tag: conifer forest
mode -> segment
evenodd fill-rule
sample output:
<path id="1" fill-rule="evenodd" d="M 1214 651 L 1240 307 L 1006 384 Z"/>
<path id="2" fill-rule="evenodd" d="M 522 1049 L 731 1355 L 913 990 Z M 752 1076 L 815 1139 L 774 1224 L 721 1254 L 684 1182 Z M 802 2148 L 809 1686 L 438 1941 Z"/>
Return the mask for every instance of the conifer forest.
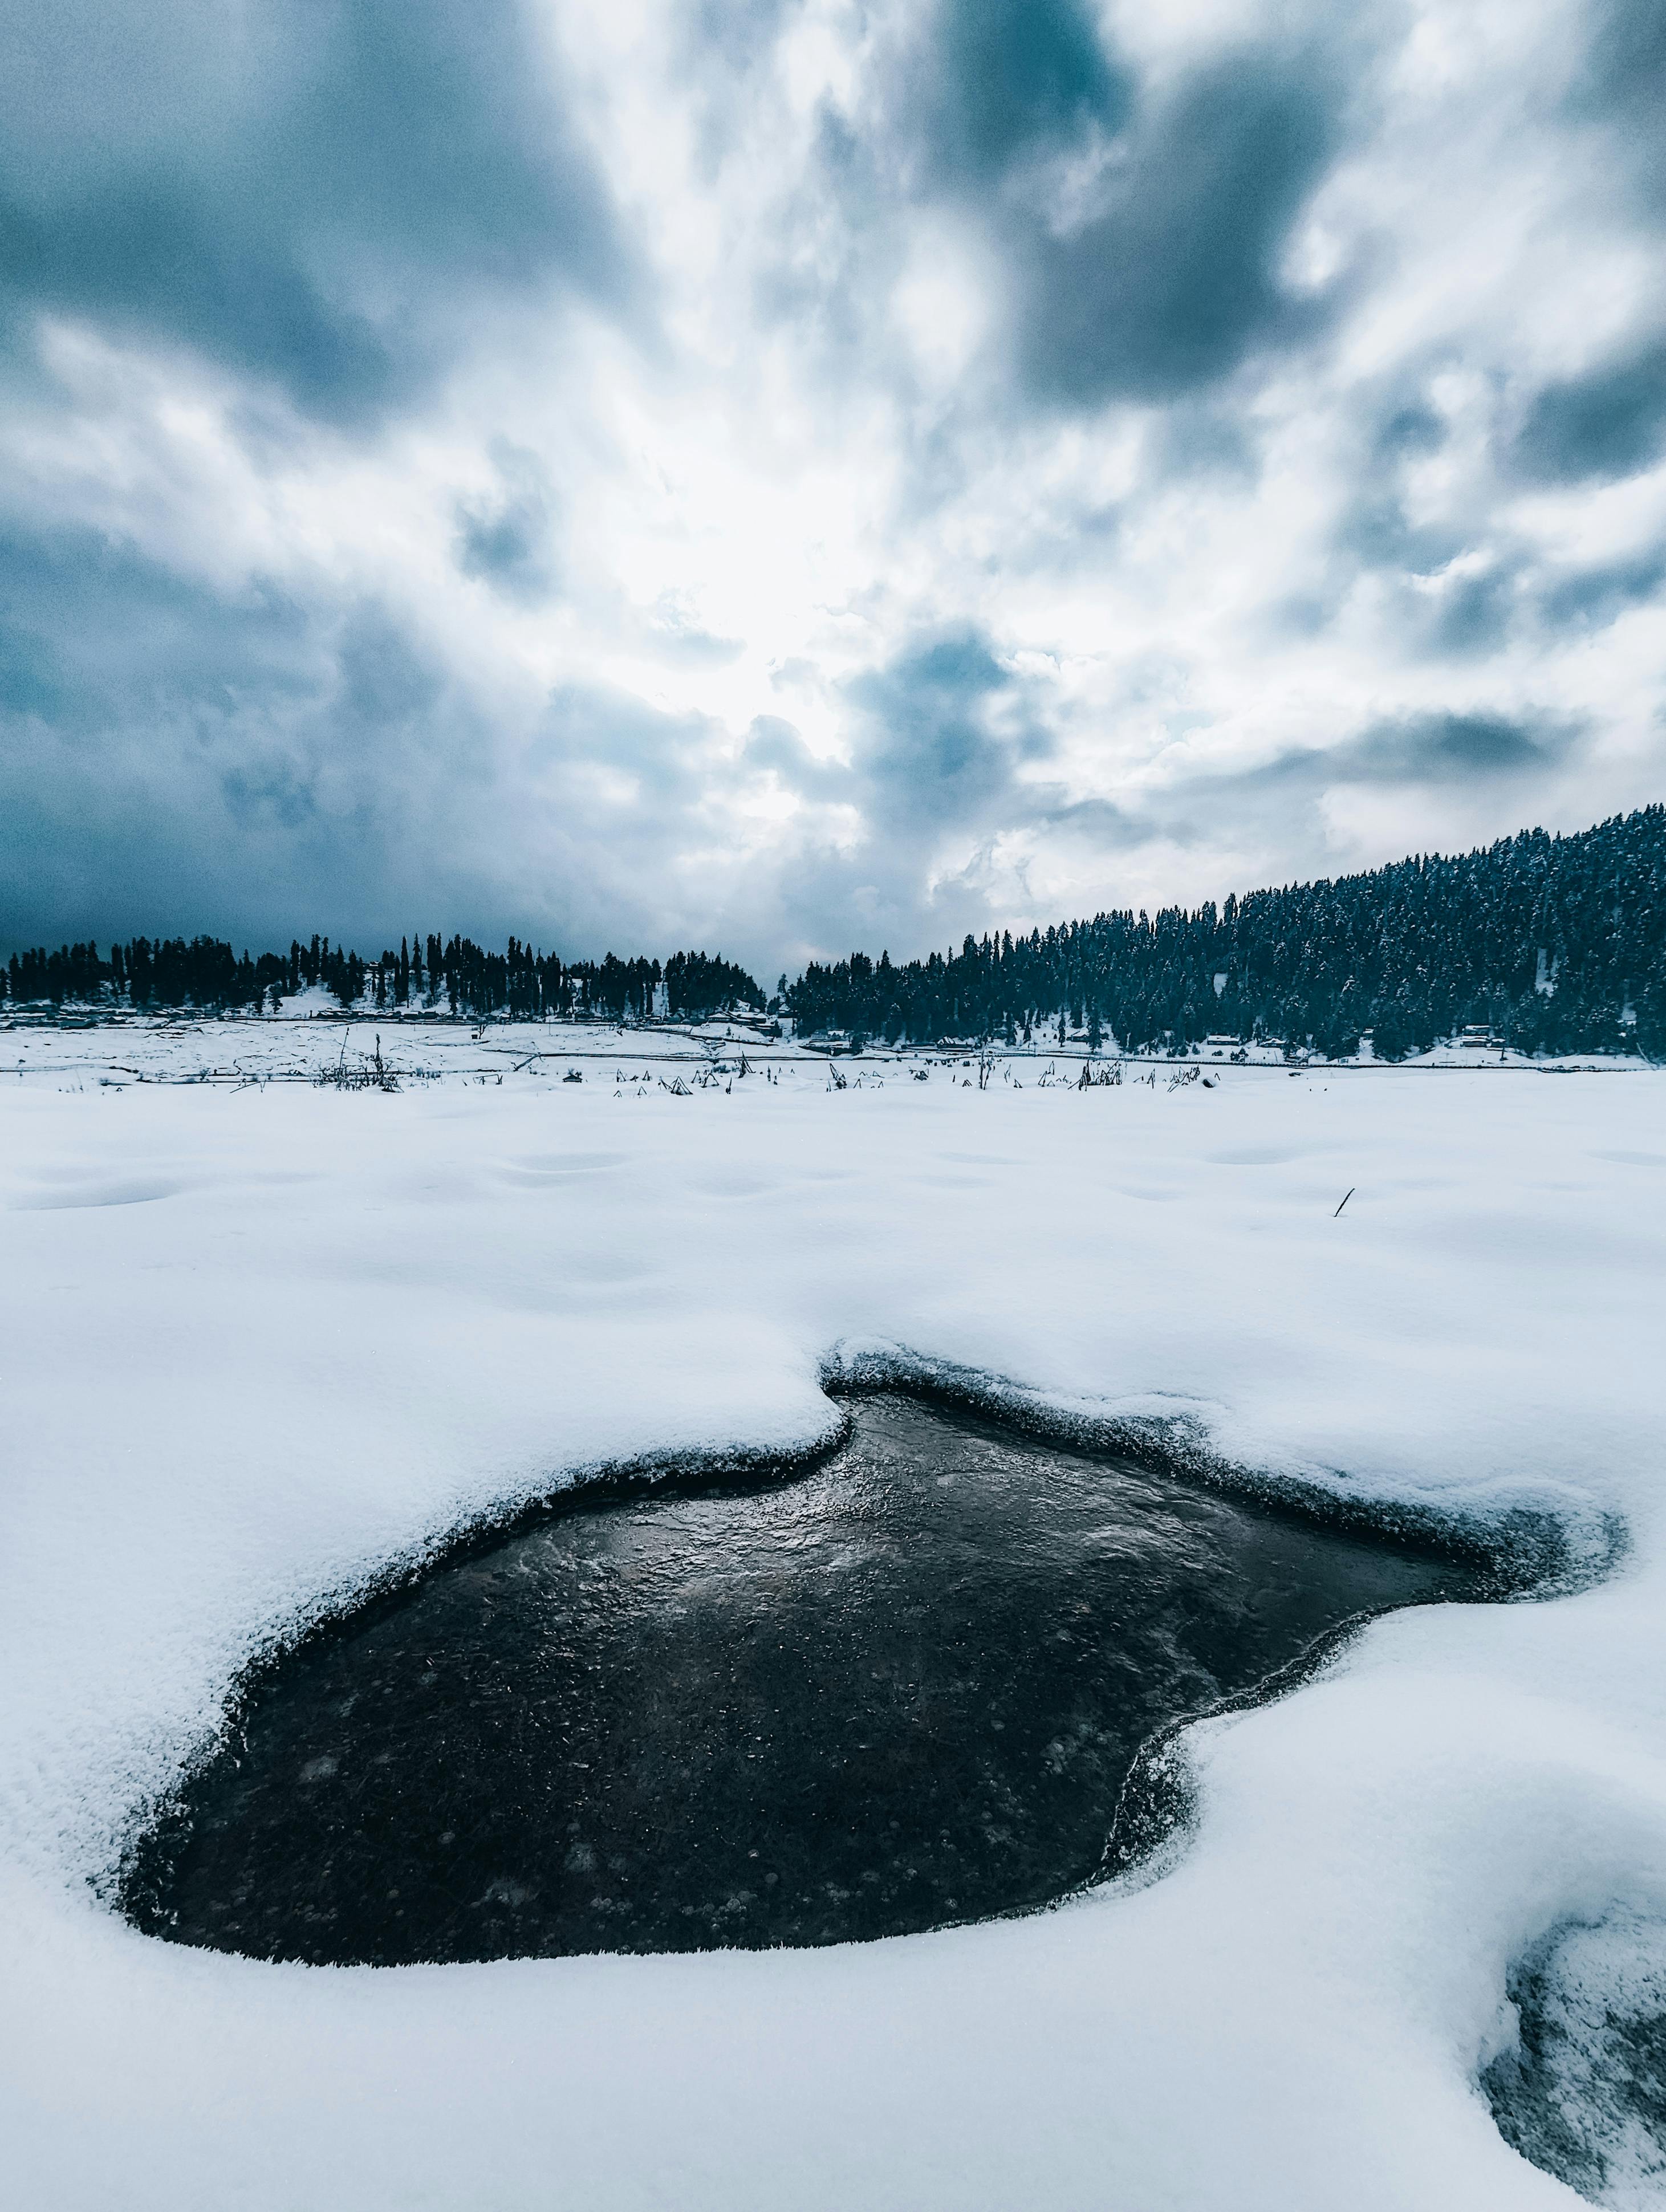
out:
<path id="1" fill-rule="evenodd" d="M 854 1035 L 921 1042 L 945 1036 L 1012 1039 L 1060 1018 L 1134 1050 L 1189 1044 L 1211 1035 L 1304 1044 L 1334 1058 L 1352 1053 L 1370 1030 L 1377 1058 L 1400 1059 L 1466 1024 L 1487 1023 L 1511 1046 L 1527 1052 L 1627 1050 L 1666 1056 L 1666 807 L 1655 805 L 1566 837 L 1531 830 L 1458 858 L 1421 856 L 1351 877 L 1256 892 L 1190 910 L 1111 911 L 1055 928 L 965 939 L 960 951 L 897 965 L 858 953 L 831 965 L 811 963 L 795 984 L 781 983 L 784 1007 L 806 1031 L 835 1025 Z"/>
<path id="2" fill-rule="evenodd" d="M 959 950 L 899 963 L 860 951 L 781 977 L 767 1005 L 808 1035 L 839 1030 L 856 1043 L 1031 1040 L 1066 1028 L 1128 1050 L 1183 1049 L 1206 1036 L 1301 1046 L 1336 1059 L 1353 1053 L 1369 1033 L 1377 1059 L 1399 1060 L 1468 1024 L 1487 1024 L 1500 1042 L 1528 1053 L 1625 1051 L 1666 1058 L 1666 806 L 1653 805 L 1570 836 L 1531 830 L 1458 857 L 1420 855 L 1358 875 L 1251 892 L 1193 909 L 1113 910 L 1043 930 L 966 936 Z M 463 936 L 417 933 L 369 959 L 319 934 L 252 957 L 211 937 L 134 938 L 101 951 L 94 941 L 14 954 L 3 975 L 3 998 L 12 1003 L 264 1012 L 309 988 L 327 989 L 345 1010 L 428 1012 L 459 1018 L 695 1019 L 766 1001 L 763 989 L 742 966 L 697 951 L 569 963 L 512 936 L 501 953 Z"/>

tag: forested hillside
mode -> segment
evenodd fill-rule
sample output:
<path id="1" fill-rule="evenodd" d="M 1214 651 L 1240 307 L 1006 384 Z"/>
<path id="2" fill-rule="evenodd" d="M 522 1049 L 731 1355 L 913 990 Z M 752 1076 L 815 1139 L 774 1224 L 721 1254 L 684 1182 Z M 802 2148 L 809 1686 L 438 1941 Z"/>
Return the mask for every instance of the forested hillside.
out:
<path id="1" fill-rule="evenodd" d="M 1487 1022 L 1523 1051 L 1639 1051 L 1666 1058 L 1666 808 L 1656 805 L 1566 837 L 1533 830 L 1460 857 L 1421 856 L 1355 876 L 1229 897 L 1222 908 L 1110 912 L 1043 932 L 965 939 L 960 951 L 897 965 L 858 954 L 832 965 L 811 964 L 796 984 L 781 983 L 786 1006 L 806 1032 L 834 1027 L 870 1038 L 1017 1037 L 1065 1019 L 1130 1049 L 1183 1046 L 1212 1033 L 1305 1044 L 1332 1056 L 1352 1052 L 1369 1029 L 1378 1057 L 1400 1058 L 1468 1024 Z"/>
<path id="2" fill-rule="evenodd" d="M 885 953 L 810 965 L 772 1001 L 807 1034 L 838 1029 L 860 1040 L 1018 1039 L 1067 1026 L 1128 1049 L 1181 1049 L 1210 1034 L 1304 1046 L 1334 1057 L 1353 1052 L 1368 1030 L 1378 1057 L 1398 1059 L 1475 1022 L 1523 1051 L 1636 1051 L 1666 1059 L 1666 807 L 1656 805 L 1568 836 L 1533 830 L 1460 857 L 1420 856 L 1357 876 L 1250 893 L 1192 909 L 1115 910 L 1043 931 L 965 938 L 960 951 L 894 965 Z M 471 1017 L 708 1015 L 763 996 L 746 970 L 702 952 L 568 964 L 512 938 L 500 954 L 459 936 L 417 935 L 370 962 L 319 936 L 253 958 L 209 937 L 43 948 L 11 957 L 0 994 L 14 1002 L 262 1011 L 310 986 L 327 988 L 344 1008 L 429 1009 Z"/>
<path id="3" fill-rule="evenodd" d="M 696 1018 L 739 1003 L 761 1004 L 760 988 L 745 970 L 717 956 L 678 951 L 664 963 L 646 958 L 568 963 L 511 938 L 505 953 L 489 952 L 466 938 L 419 934 L 371 962 L 315 934 L 307 945 L 293 940 L 286 954 L 264 952 L 254 958 L 210 937 L 152 940 L 142 937 L 111 946 L 104 957 L 93 942 L 13 956 L 1 979 L 0 996 L 18 1003 L 106 1003 L 143 1009 L 266 1010 L 307 988 L 324 987 L 345 1007 L 434 1010 L 480 1018 L 504 1013 L 522 1018 L 597 1012 L 617 1018 L 650 1015 L 662 985 L 666 1009 L 674 1018 Z"/>

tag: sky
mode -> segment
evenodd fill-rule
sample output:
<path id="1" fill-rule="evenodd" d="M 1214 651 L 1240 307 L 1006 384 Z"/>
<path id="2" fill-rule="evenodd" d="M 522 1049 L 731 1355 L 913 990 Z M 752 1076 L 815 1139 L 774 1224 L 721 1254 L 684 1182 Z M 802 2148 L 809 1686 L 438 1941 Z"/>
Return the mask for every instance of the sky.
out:
<path id="1" fill-rule="evenodd" d="M 258 948 L 319 929 L 371 953 L 412 930 L 524 936 L 572 958 L 702 945 L 774 974 L 855 945 L 904 957 L 987 929 L 1204 899 L 1544 826 L 1568 830 L 1666 795 L 1666 18 L 1655 0 L 11 0 L 0 101 L 0 945 L 205 930 Z"/>

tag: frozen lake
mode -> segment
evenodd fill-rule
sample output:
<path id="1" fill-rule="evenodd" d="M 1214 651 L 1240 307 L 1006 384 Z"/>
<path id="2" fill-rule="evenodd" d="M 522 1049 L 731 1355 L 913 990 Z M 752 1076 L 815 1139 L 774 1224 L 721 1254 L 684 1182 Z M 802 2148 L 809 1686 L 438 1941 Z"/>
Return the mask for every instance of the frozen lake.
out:
<path id="1" fill-rule="evenodd" d="M 431 1572 L 416 1590 L 323 1634 L 280 1663 L 146 1853 L 128 1908 L 147 1931 L 258 1956 L 343 1964 L 812 1944 L 889 1936 L 1045 1904 L 1095 1878 L 1136 1751 L 1156 1729 L 1259 1683 L 1346 1618 L 1474 1589 L 1473 1570 L 1197 1489 L 1122 1460 L 1089 1457 L 903 1397 L 857 1401 L 851 1438 L 822 1466 L 773 1487 L 590 1503 L 580 1492 L 556 1519 Z"/>

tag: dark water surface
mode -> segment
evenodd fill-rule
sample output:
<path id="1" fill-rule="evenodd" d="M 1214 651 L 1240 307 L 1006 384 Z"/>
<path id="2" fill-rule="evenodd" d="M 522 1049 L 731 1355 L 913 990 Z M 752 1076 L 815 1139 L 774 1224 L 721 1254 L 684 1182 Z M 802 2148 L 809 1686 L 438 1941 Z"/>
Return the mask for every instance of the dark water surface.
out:
<path id="1" fill-rule="evenodd" d="M 899 1933 L 1047 1903 L 1095 1876 L 1137 1747 L 1163 1724 L 1258 1683 L 1352 1613 L 1473 1592 L 1465 1568 L 1203 1492 L 1122 1461 L 1083 1455 L 903 1398 L 859 1401 L 851 1440 L 826 1462 L 774 1488 L 575 1504 L 532 1531 L 435 1570 L 405 1595 L 300 1647 L 257 1686 L 235 1735 L 146 1843 L 127 1881 L 125 1909 L 149 1932 L 264 1958 L 383 1963 L 816 1943 Z"/>

